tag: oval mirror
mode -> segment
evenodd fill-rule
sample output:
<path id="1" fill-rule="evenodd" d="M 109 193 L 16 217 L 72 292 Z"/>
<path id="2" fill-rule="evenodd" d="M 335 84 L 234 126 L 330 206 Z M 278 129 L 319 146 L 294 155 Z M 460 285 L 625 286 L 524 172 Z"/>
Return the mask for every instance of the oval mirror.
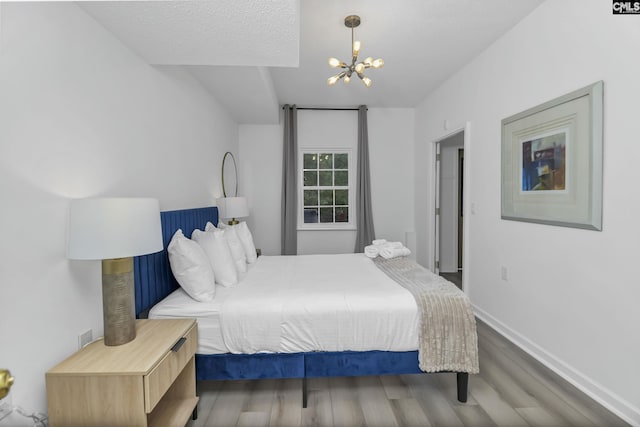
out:
<path id="1" fill-rule="evenodd" d="M 237 197 L 237 171 L 235 159 L 231 152 L 226 152 L 223 158 L 222 167 L 222 183 L 223 193 L 224 197 Z"/>

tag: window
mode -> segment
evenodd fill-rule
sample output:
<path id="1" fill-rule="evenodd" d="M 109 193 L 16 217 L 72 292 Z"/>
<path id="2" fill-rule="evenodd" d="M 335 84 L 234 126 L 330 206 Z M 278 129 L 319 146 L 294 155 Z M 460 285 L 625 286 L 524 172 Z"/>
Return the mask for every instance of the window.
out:
<path id="1" fill-rule="evenodd" d="M 353 224 L 352 218 L 354 213 L 352 208 L 353 204 L 351 187 L 352 178 L 350 170 L 351 154 L 349 150 L 310 150 L 304 149 L 302 153 L 301 170 L 301 209 L 300 228 L 313 229 L 321 229 L 352 228 Z"/>

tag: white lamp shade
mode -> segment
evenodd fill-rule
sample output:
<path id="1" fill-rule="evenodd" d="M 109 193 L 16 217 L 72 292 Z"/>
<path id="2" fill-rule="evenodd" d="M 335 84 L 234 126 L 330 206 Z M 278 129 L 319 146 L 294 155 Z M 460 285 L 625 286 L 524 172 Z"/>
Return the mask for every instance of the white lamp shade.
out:
<path id="1" fill-rule="evenodd" d="M 72 200 L 69 215 L 68 248 L 67 255 L 69 259 L 88 260 L 99 260 L 130 257 L 157 252 L 163 249 L 159 204 L 158 200 L 149 198 L 89 198 Z"/>
<path id="2" fill-rule="evenodd" d="M 238 218 L 245 217 L 249 216 L 249 212 L 248 208 L 247 199 L 244 197 L 228 197 L 217 199 L 217 205 L 219 210 L 219 214 L 221 218 Z"/>

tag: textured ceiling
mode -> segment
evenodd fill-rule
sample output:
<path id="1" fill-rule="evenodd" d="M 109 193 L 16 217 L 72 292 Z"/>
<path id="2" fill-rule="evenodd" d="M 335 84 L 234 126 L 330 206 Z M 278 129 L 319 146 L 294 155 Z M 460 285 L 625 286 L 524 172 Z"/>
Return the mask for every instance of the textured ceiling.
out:
<path id="1" fill-rule="evenodd" d="M 77 3 L 129 47 L 140 54 L 148 63 L 156 65 L 290 66 L 298 66 L 299 38 L 299 3 L 294 0 L 212 0 L 208 1 L 93 1 Z"/>
<path id="2" fill-rule="evenodd" d="M 81 2 L 81 6 L 101 24 L 151 64 L 184 65 L 227 108 L 238 123 L 278 123 L 279 105 L 286 103 L 308 106 L 353 106 L 364 104 L 374 107 L 414 107 L 447 78 L 473 59 L 545 0 L 534 0 L 329 0 L 211 0 L 203 1 Z M 341 82 L 330 88 L 325 81 L 336 71 L 328 66 L 327 59 L 332 56 L 347 61 L 350 55 L 351 30 L 344 25 L 344 17 L 355 13 L 363 19 L 361 25 L 355 29 L 355 37 L 362 42 L 361 57 L 382 57 L 386 63 L 382 69 L 367 70 L 366 74 L 373 80 L 372 88 L 366 88 L 356 77 L 347 85 Z"/>

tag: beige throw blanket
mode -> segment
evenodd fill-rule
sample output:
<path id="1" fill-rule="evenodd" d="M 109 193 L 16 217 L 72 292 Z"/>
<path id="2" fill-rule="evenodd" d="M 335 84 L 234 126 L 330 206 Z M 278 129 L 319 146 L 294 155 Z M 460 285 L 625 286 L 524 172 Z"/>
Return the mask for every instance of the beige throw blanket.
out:
<path id="1" fill-rule="evenodd" d="M 475 319 L 470 302 L 466 295 L 452 283 L 441 277 L 434 274 L 410 259 L 403 257 L 388 259 L 378 257 L 372 260 L 382 271 L 412 293 L 420 311 L 421 321 L 419 341 L 419 366 L 423 372 L 437 372 L 444 371 L 465 372 L 475 374 L 479 372 L 476 325 Z"/>

